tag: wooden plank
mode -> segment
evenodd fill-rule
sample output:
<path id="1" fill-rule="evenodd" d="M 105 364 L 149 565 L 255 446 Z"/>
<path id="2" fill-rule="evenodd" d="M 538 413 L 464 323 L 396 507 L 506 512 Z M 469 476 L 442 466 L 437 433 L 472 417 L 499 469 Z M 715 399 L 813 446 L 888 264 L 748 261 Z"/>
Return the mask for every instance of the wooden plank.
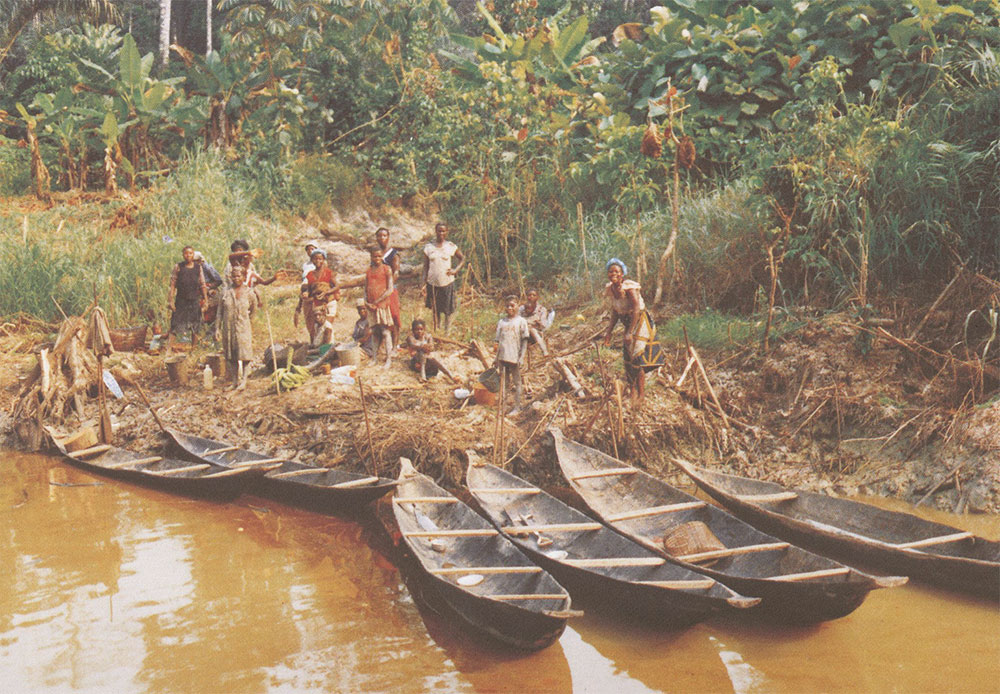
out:
<path id="1" fill-rule="evenodd" d="M 504 601 L 515 600 L 564 600 L 568 598 L 568 594 L 512 594 L 486 595 L 479 596 L 485 598 Z"/>
<path id="2" fill-rule="evenodd" d="M 307 468 L 270 475 L 268 476 L 272 478 L 283 478 L 322 472 L 328 472 L 330 468 L 321 468 L 318 467 L 314 468 Z"/>
<path id="3" fill-rule="evenodd" d="M 692 579 L 688 580 L 661 580 L 637 581 L 637 583 L 670 589 L 687 590 L 702 590 L 711 588 L 717 582 L 712 579 Z"/>
<path id="4" fill-rule="evenodd" d="M 514 535 L 525 535 L 540 532 L 586 531 L 598 530 L 605 526 L 598 522 L 582 522 L 580 523 L 552 524 L 544 524 L 520 526 L 505 526 L 501 528 L 503 532 Z"/>
<path id="5" fill-rule="evenodd" d="M 793 491 L 785 491 L 781 492 L 768 494 L 742 495 L 734 495 L 734 498 L 747 503 L 772 503 L 796 499 L 799 495 Z"/>
<path id="6" fill-rule="evenodd" d="M 821 578 L 848 574 L 852 570 L 846 566 L 841 567 L 798 573 L 779 575 L 767 577 L 767 580 L 796 581 L 802 581 L 817 578 Z"/>
<path id="7" fill-rule="evenodd" d="M 283 458 L 265 458 L 249 461 L 245 461 L 231 464 L 231 467 L 236 468 L 240 468 L 287 462 L 287 460 Z"/>
<path id="8" fill-rule="evenodd" d="M 213 466 L 203 463 L 168 470 L 146 471 L 151 474 L 162 476 L 166 476 L 207 469 Z"/>
<path id="9" fill-rule="evenodd" d="M 635 468 L 629 467 L 623 467 L 619 468 L 613 468 L 580 474 L 572 477 L 570 481 L 575 481 L 583 479 L 587 479 L 611 476 L 618 476 L 635 474 L 639 471 Z"/>
<path id="10" fill-rule="evenodd" d="M 202 457 L 210 456 L 233 451 L 238 449 L 240 447 L 233 445 L 223 447 L 212 450 L 209 450 L 199 454 L 198 455 Z"/>
<path id="11" fill-rule="evenodd" d="M 392 502 L 397 504 L 408 503 L 439 503 L 444 504 L 457 503 L 460 501 L 454 497 L 430 496 L 432 497 L 393 497 Z"/>
<path id="12" fill-rule="evenodd" d="M 485 493 L 506 494 L 521 494 L 532 495 L 541 493 L 541 490 L 537 488 L 519 488 L 514 487 L 510 488 L 469 488 L 470 493 L 475 494 Z"/>
<path id="13" fill-rule="evenodd" d="M 498 535 L 498 531 L 494 529 L 461 529 L 457 530 L 416 531 L 403 532 L 404 537 L 423 537 L 427 538 L 444 537 L 486 537 Z"/>
<path id="14" fill-rule="evenodd" d="M 779 550 L 787 549 L 790 543 L 782 542 L 770 543 L 729 548 L 679 556 L 676 557 L 678 560 L 692 562 L 726 557 L 748 553 Z"/>
<path id="15" fill-rule="evenodd" d="M 130 460 L 101 466 L 106 469 L 113 470 L 135 467 L 140 465 L 154 463 L 163 460 L 163 458 L 159 456 L 150 457 Z"/>
<path id="16" fill-rule="evenodd" d="M 579 568 L 600 568 L 617 567 L 640 566 L 658 566 L 667 563 L 665 559 L 658 557 L 621 557 L 617 558 L 566 559 L 561 562 Z"/>
<path id="17" fill-rule="evenodd" d="M 210 474 L 202 476 L 206 479 L 209 478 L 214 478 L 244 474 L 246 473 L 246 468 L 232 468 L 223 471 Z"/>
<path id="18" fill-rule="evenodd" d="M 970 532 L 961 532 L 952 534 L 892 545 L 900 549 L 913 549 L 922 547 L 948 543 L 962 540 L 975 536 Z"/>
<path id="19" fill-rule="evenodd" d="M 428 572 L 435 575 L 478 574 L 515 574 L 542 573 L 541 567 L 535 566 L 514 566 L 510 567 L 494 566 L 492 567 L 453 567 L 437 569 L 432 569 Z"/>
<path id="20" fill-rule="evenodd" d="M 707 502 L 701 501 L 694 501 L 653 507 L 632 511 L 624 512 L 607 516 L 606 519 L 609 522 L 615 522 L 664 514 L 705 507 Z"/>
<path id="21" fill-rule="evenodd" d="M 104 453 L 110 450 L 112 446 L 108 444 L 101 444 L 92 447 L 70 453 L 70 457 L 79 458 L 84 458 Z"/>
<path id="22" fill-rule="evenodd" d="M 371 476 L 331 485 L 331 488 L 337 488 L 339 489 L 356 487 L 370 485 L 378 482 L 380 478 L 376 476 Z"/>

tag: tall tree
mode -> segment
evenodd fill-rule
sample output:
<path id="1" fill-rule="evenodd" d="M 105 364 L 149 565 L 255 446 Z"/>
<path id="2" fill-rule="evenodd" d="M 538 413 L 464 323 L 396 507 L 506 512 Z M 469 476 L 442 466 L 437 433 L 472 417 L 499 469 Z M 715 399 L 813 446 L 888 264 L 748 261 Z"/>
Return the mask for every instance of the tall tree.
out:
<path id="1" fill-rule="evenodd" d="M 207 57 L 212 51 L 213 44 L 212 43 L 212 22 L 213 0 L 206 0 L 206 49 L 205 53 Z"/>
<path id="2" fill-rule="evenodd" d="M 70 15 L 97 22 L 118 22 L 120 18 L 119 12 L 111 0 L 0 0 L 0 18 L 9 17 L 5 24 L 0 24 L 0 63 L 1 65 L 20 34 L 32 21 L 52 18 L 60 18 Z"/>
<path id="3" fill-rule="evenodd" d="M 160 0 L 159 23 L 159 52 L 161 65 L 165 67 L 169 61 L 169 50 L 170 42 L 169 37 L 170 33 L 171 13 L 171 0 Z"/>

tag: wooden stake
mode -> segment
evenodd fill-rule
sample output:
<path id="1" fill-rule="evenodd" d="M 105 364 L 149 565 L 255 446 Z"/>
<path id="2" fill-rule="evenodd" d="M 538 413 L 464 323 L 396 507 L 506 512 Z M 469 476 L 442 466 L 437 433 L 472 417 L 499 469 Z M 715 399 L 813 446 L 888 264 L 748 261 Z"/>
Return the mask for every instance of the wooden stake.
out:
<path id="1" fill-rule="evenodd" d="M 276 394 L 280 395 L 280 390 L 279 379 L 275 376 L 278 369 L 275 351 L 275 347 L 269 311 L 267 304 L 262 299 L 266 321 L 270 343 L 271 350 L 273 371 Z M 292 350 L 290 346 L 287 349 Z"/>
<path id="2" fill-rule="evenodd" d="M 497 460 L 497 465 L 503 466 L 504 462 L 505 419 L 504 415 L 507 373 L 505 369 L 501 366 L 500 377 L 500 382 L 499 401 L 497 414 L 499 421 L 498 448 L 496 452 Z"/>
<path id="3" fill-rule="evenodd" d="M 719 411 L 727 428 L 730 427 L 729 419 L 722 406 L 709 379 L 703 364 L 694 347 L 689 345 L 690 354 L 695 360 L 701 375 L 712 399 Z"/>
<path id="4" fill-rule="evenodd" d="M 373 474 L 379 476 L 378 462 L 377 464 L 373 443 L 371 429 L 365 395 L 359 371 L 356 376 L 359 389 L 363 412 L 370 452 Z"/>
<path id="5" fill-rule="evenodd" d="M 584 218 L 582 202 L 577 202 L 577 217 L 581 250 L 584 261 L 584 267 L 588 279 L 590 275 L 585 236 Z"/>

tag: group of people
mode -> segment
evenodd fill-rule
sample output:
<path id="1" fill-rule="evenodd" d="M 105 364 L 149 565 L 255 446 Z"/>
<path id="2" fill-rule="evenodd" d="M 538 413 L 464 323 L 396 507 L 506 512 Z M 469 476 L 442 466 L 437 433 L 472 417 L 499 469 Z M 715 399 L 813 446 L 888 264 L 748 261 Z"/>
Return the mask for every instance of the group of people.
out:
<path id="1" fill-rule="evenodd" d="M 455 278 L 465 262 L 464 254 L 448 237 L 448 226 L 439 222 L 435 227 L 435 238 L 423 247 L 422 286 L 425 307 L 431 311 L 433 332 L 419 317 L 410 323 L 410 333 L 402 345 L 399 337 L 402 325 L 399 296 L 400 254 L 390 243 L 390 233 L 384 226 L 375 232 L 363 285 L 363 295 L 355 304 L 358 315 L 351 337 L 371 360 L 384 353 L 383 366 L 390 367 L 393 355 L 404 345 L 411 354 L 410 365 L 422 382 L 442 372 L 453 377 L 435 354 L 435 331 L 449 332 L 456 307 Z M 251 318 L 262 301 L 256 286 L 274 283 L 276 275 L 266 279 L 258 273 L 252 260 L 259 255 L 243 239 L 232 242 L 225 271 L 221 274 L 192 247 L 187 245 L 171 274 L 168 307 L 172 313 L 167 343 L 169 353 L 176 335 L 191 332 L 193 345 L 203 322 L 214 324 L 214 335 L 231 367 L 239 388 L 245 387 L 248 362 L 253 358 Z M 606 265 L 605 297 L 611 315 L 603 342 L 608 346 L 617 323 L 624 325 L 623 358 L 630 393 L 640 401 L 644 395 L 646 373 L 664 366 L 664 355 L 655 337 L 655 327 L 645 306 L 638 283 L 627 278 L 628 270 L 624 262 L 614 257 Z M 507 296 L 495 333 L 496 366 L 505 385 L 514 391 L 513 413 L 520 411 L 523 401 L 521 367 L 529 345 L 536 344 L 544 356 L 549 352 L 543 333 L 552 322 L 552 314 L 540 304 L 538 290 L 530 289 L 523 304 L 515 296 Z M 343 288 L 319 244 L 311 242 L 304 246 L 308 259 L 302 266 L 302 280 L 293 323 L 298 326 L 302 317 L 313 346 L 334 343 L 334 323 Z"/>

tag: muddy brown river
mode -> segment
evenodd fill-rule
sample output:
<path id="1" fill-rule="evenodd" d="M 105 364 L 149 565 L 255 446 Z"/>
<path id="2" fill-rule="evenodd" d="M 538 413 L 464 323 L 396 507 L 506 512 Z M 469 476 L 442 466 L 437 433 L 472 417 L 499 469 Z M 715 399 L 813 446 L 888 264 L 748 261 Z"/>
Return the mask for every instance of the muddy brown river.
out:
<path id="1" fill-rule="evenodd" d="M 92 476 L 51 457 L 0 452 L 0 692 L 426 692 L 853 692 L 1000 692 L 1000 611 L 987 603 L 917 585 L 873 592 L 859 610 L 845 618 L 809 628 L 762 627 L 716 620 L 676 633 L 633 627 L 594 614 L 573 620 L 558 643 L 536 654 L 520 655 L 497 650 L 470 638 L 415 602 L 398 571 L 382 552 L 375 531 L 351 521 L 312 514 L 251 497 L 226 505 L 186 499 Z M 924 511 L 927 515 L 995 539 L 1000 535 L 1000 517 L 950 516 Z"/>

